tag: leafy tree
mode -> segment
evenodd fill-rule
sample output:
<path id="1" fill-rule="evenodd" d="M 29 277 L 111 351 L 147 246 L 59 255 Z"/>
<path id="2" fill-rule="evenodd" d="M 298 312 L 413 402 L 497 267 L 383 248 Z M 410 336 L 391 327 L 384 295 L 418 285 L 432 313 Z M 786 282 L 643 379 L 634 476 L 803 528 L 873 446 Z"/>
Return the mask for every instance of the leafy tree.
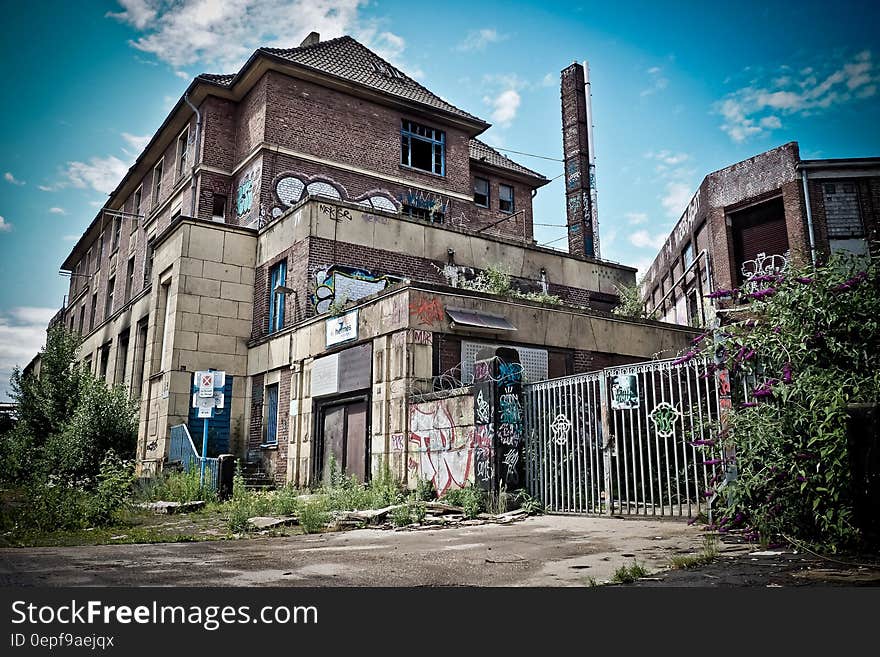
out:
<path id="1" fill-rule="evenodd" d="M 76 353 L 80 343 L 80 335 L 66 330 L 62 325 L 57 325 L 48 330 L 46 345 L 41 352 L 41 369 L 39 377 L 25 376 L 19 368 L 15 368 L 11 377 L 12 398 L 18 405 L 19 429 L 32 438 L 36 447 L 41 447 L 49 436 L 60 432 L 78 405 L 82 371 L 76 364 Z"/>
<path id="2" fill-rule="evenodd" d="M 30 479 L 48 480 L 53 474 L 66 484 L 94 485 L 104 458 L 112 451 L 123 458 L 133 458 L 136 439 L 136 410 L 122 388 L 109 388 L 104 381 L 97 379 L 77 364 L 76 355 L 80 342 L 79 336 L 66 330 L 62 325 L 48 330 L 46 346 L 41 353 L 41 368 L 39 376 L 26 376 L 17 368 L 11 377 L 12 397 L 19 405 L 19 421 L 14 429 L 0 438 L 0 474 L 5 480 L 21 482 Z"/>
<path id="3" fill-rule="evenodd" d="M 633 285 L 622 285 L 616 286 L 620 299 L 620 303 L 612 312 L 616 315 L 631 318 L 646 318 L 645 306 L 641 298 L 641 280 Z"/>

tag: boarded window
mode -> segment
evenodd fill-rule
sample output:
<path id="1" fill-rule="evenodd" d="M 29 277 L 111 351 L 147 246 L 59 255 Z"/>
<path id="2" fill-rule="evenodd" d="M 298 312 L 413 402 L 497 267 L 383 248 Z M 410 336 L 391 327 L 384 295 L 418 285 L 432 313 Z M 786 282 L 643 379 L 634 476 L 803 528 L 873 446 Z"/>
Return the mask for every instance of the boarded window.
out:
<path id="1" fill-rule="evenodd" d="M 754 260 L 761 252 L 767 256 L 784 254 L 789 249 L 789 245 L 782 198 L 776 198 L 730 214 L 734 246 L 735 281 L 740 284 L 743 280 L 742 266 L 744 262 Z"/>
<path id="2" fill-rule="evenodd" d="M 858 194 L 853 184 L 832 185 L 828 184 L 824 186 L 824 202 L 827 221 L 827 227 L 829 239 L 843 239 L 864 237 L 865 233 L 861 219 Z M 829 192 L 828 187 L 835 188 L 833 193 Z"/>

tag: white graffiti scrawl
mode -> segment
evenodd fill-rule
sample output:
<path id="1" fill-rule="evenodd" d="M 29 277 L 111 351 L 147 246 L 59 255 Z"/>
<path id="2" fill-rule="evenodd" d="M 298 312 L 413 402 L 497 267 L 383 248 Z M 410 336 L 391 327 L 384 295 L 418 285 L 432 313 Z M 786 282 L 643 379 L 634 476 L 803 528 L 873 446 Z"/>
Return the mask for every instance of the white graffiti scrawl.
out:
<path id="1" fill-rule="evenodd" d="M 437 492 L 441 496 L 451 488 L 459 488 L 465 486 L 471 476 L 474 452 L 472 431 L 456 426 L 447 407 L 448 400 L 440 400 L 436 402 L 410 406 L 410 447 L 414 454 L 418 475 L 432 481 Z"/>

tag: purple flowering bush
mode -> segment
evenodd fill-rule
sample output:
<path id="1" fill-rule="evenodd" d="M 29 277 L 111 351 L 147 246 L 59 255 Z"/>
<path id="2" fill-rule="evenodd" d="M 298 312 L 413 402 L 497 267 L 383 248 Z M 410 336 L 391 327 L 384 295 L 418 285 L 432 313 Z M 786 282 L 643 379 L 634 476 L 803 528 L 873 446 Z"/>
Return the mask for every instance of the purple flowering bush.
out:
<path id="1" fill-rule="evenodd" d="M 740 310 L 730 313 L 727 323 L 696 343 L 682 359 L 694 358 L 697 353 L 719 357 L 732 374 L 734 401 L 729 424 L 736 455 L 738 478 L 722 493 L 718 528 L 751 527 L 767 542 L 786 535 L 833 551 L 858 544 L 860 536 L 854 524 L 846 430 L 847 403 L 880 401 L 880 282 L 877 258 L 860 260 L 839 256 L 818 267 L 790 267 L 774 279 L 772 293 L 766 288 L 747 295 L 732 291 L 731 296 L 740 300 Z M 720 440 L 710 445 L 699 445 L 706 463 L 717 463 L 719 474 L 725 466 Z M 747 396 L 738 395 L 743 378 L 748 384 Z"/>

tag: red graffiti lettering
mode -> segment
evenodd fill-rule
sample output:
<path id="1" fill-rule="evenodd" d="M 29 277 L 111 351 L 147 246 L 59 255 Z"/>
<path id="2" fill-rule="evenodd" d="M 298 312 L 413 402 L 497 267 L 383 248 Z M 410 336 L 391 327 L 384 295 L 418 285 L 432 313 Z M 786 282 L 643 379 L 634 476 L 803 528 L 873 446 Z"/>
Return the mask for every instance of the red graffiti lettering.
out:
<path id="1" fill-rule="evenodd" d="M 435 297 L 431 299 L 423 299 L 416 303 L 410 304 L 410 314 L 417 316 L 419 324 L 429 325 L 442 322 L 444 317 L 443 307 Z"/>

